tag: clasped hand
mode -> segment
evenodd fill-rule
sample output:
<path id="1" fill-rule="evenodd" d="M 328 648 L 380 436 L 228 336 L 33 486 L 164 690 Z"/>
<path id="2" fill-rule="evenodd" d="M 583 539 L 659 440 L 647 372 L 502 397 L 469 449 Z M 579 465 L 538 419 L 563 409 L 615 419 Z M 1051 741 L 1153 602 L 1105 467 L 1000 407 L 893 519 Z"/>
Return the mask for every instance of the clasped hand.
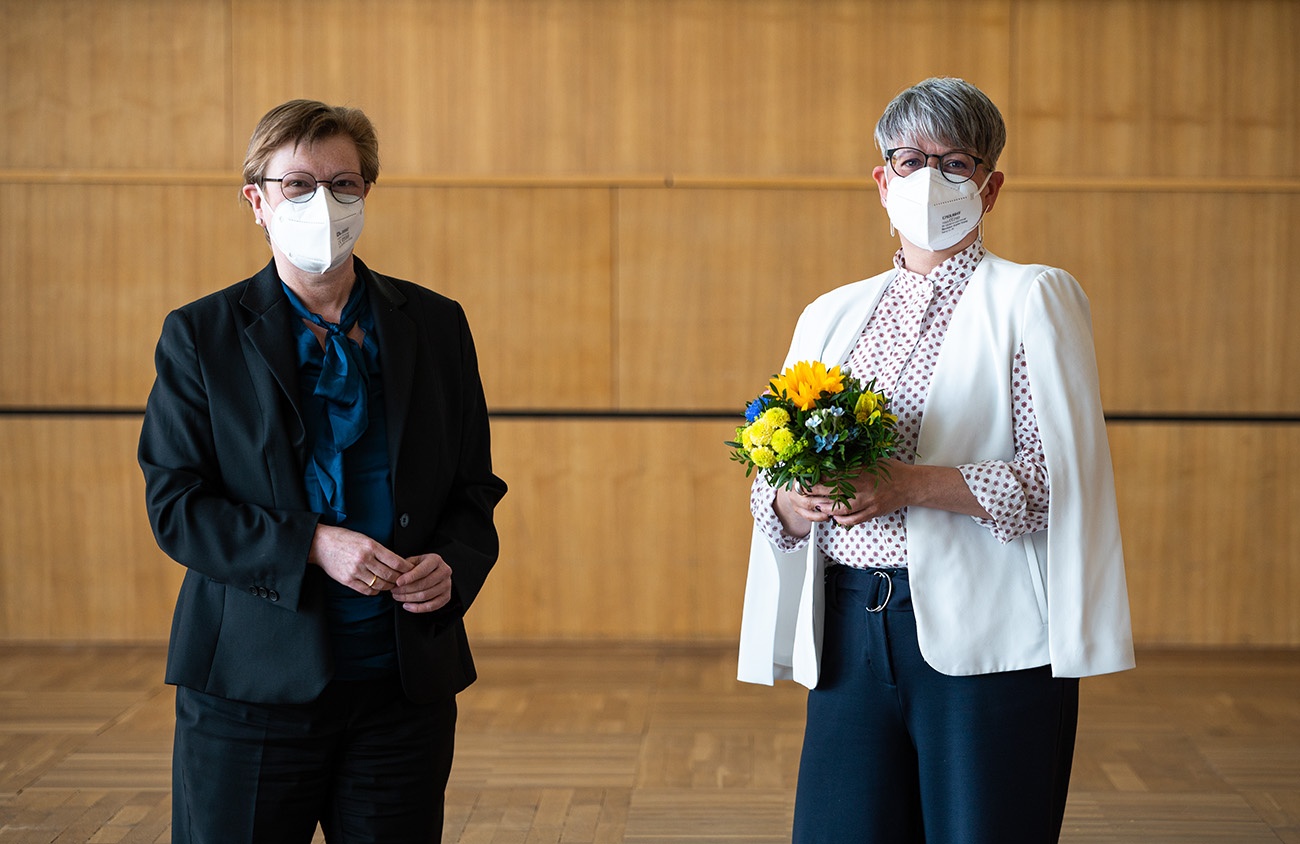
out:
<path id="1" fill-rule="evenodd" d="M 782 491 L 795 515 L 808 522 L 826 522 L 833 519 L 840 526 L 850 527 L 895 511 L 907 505 L 906 488 L 900 475 L 911 466 L 896 459 L 889 459 L 882 462 L 883 473 L 879 475 L 864 472 L 851 480 L 855 493 L 846 505 L 837 504 L 831 499 L 832 487 L 820 483 L 804 491 Z"/>
<path id="2" fill-rule="evenodd" d="M 361 594 L 371 596 L 387 592 L 409 612 L 417 613 L 430 612 L 445 606 L 451 598 L 451 568 L 439 554 L 426 554 L 403 558 L 364 534 L 335 526 L 317 525 L 307 562 L 320 566 L 330 578 Z"/>

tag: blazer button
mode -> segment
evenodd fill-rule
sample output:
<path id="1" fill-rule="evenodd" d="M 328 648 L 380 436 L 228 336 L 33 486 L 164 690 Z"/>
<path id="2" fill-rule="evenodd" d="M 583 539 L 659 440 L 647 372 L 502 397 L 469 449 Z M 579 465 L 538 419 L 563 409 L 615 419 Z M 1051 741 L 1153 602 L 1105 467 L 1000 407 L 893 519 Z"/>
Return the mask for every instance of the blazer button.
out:
<path id="1" fill-rule="evenodd" d="M 251 585 L 249 588 L 249 593 L 254 596 L 258 596 L 258 587 L 255 585 Z"/>
<path id="2" fill-rule="evenodd" d="M 258 596 L 262 598 L 267 598 L 269 593 L 265 587 L 259 587 L 257 591 L 258 591 Z"/>
<path id="3" fill-rule="evenodd" d="M 268 594 L 269 600 L 273 602 L 277 602 L 279 598 L 278 592 L 271 590 Z"/>
<path id="4" fill-rule="evenodd" d="M 409 527 L 410 519 L 409 514 L 404 514 L 400 515 L 399 521 L 399 525 L 403 528 Z"/>

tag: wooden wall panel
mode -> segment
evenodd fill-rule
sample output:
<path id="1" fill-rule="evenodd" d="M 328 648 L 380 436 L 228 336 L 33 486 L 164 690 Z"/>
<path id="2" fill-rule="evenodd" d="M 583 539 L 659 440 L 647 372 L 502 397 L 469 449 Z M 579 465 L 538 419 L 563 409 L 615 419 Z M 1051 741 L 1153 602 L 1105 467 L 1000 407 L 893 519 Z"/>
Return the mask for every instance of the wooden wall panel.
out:
<path id="1" fill-rule="evenodd" d="M 0 544 L 0 640 L 115 641 L 165 641 L 183 570 L 157 549 L 145 515 L 143 477 L 134 459 L 141 421 L 134 417 L 98 417 L 0 416 L 0 512 L 5 514 Z"/>
<path id="2" fill-rule="evenodd" d="M 1300 76 L 1300 58 L 1293 46 L 1300 37 L 1300 5 L 1288 0 L 1225 2 L 1218 0 L 1050 0 L 1018 3 L 1014 52 L 1025 76 L 1016 87 L 1016 102 L 1008 117 L 1016 173 L 1044 177 L 1159 177 L 1192 180 L 1220 177 L 1295 177 L 1281 162 L 1295 159 L 1300 147 L 1300 92 L 1294 83 Z"/>
<path id="3" fill-rule="evenodd" d="M 0 133 L 0 161 L 8 168 L 215 169 L 230 167 L 229 78 L 228 0 L 188 0 L 182 3 L 147 0 L 88 2 L 81 0 L 5 0 L 0 3 L 0 101 L 3 105 L 4 131 Z"/>
<path id="4" fill-rule="evenodd" d="M 1300 341 L 1291 325 L 1300 306 L 1294 271 L 1300 255 L 1292 230 L 1300 213 L 1300 192 L 1274 192 L 1017 191 L 1011 181 L 989 220 L 988 246 L 1010 260 L 1037 261 L 1070 270 L 1090 296 L 1105 408 L 1113 414 L 1296 414 L 1300 409 L 1300 393 L 1292 375 L 1300 365 Z"/>
<path id="5" fill-rule="evenodd" d="M 379 125 L 384 165 L 359 253 L 378 270 L 413 279 L 463 301 L 475 331 L 489 401 L 496 410 L 541 410 L 536 418 L 497 418 L 497 460 L 512 489 L 500 512 L 506 557 L 470 623 L 489 638 L 730 638 L 737 627 L 747 525 L 743 473 L 725 459 L 731 420 L 551 417 L 549 411 L 737 410 L 781 362 L 799 309 L 819 293 L 886 268 L 895 245 L 867 176 L 876 157 L 870 130 L 895 91 L 936 72 L 962 75 L 986 89 L 1009 119 L 1008 187 L 986 231 L 995 254 L 1069 268 L 1092 297 L 1105 403 L 1112 414 L 1166 417 L 1297 415 L 1300 396 L 1287 379 L 1300 361 L 1300 344 L 1285 322 L 1297 309 L 1294 236 L 1300 187 L 1284 166 L 1300 152 L 1299 5 L 1287 0 L 925 0 L 900 38 L 887 26 L 898 7 L 883 0 L 288 0 L 268 5 L 245 0 L 0 0 L 0 154 L 0 314 L 0 489 L 0 638 L 161 638 L 181 573 L 154 548 L 142 512 L 134 417 L 23 415 L 32 408 L 140 408 L 152 378 L 151 354 L 165 311 L 253 273 L 269 254 L 235 191 L 246 138 L 265 109 L 296 95 L 361 105 Z M 1297 603 L 1295 424 L 1112 423 L 1138 640 L 1154 644 L 1300 644 L 1290 609 Z"/>
<path id="6" fill-rule="evenodd" d="M 1300 309 L 1290 270 L 1300 258 L 1287 230 L 1300 213 L 1300 193 L 1210 193 L 1135 191 L 1017 191 L 1013 180 L 986 226 L 986 245 L 1005 258 L 1065 267 L 1091 295 L 1105 405 L 1113 413 L 1277 414 L 1297 412 L 1300 401 L 1289 374 L 1300 366 L 1300 340 L 1289 328 L 1289 317 Z M 771 344 L 758 378 L 781 362 L 798 311 L 819 293 L 886 269 L 898 241 L 887 238 L 887 221 L 873 191 L 626 190 L 620 192 L 620 407 L 726 408 L 719 400 L 753 391 L 755 343 Z M 668 322 L 680 323 L 680 338 L 670 345 L 651 341 Z M 682 385 L 681 373 L 709 371 L 713 380 Z"/>
<path id="7" fill-rule="evenodd" d="M 1124 540 L 1135 639 L 1143 644 L 1244 645 L 1300 645 L 1300 519 L 1300 424 L 1170 424 L 1138 423 L 1109 426 Z"/>
<path id="8" fill-rule="evenodd" d="M 881 22 L 893 9 L 887 2 L 818 2 L 815 14 L 789 0 L 669 0 L 594 2 L 590 0 L 366 3 L 308 0 L 271 4 L 234 0 L 234 32 L 288 32 L 316 26 L 320 20 L 346 20 L 348 24 L 296 43 L 234 39 L 235 125 L 250 127 L 269 107 L 293 96 L 364 105 L 380 129 L 390 173 L 718 175 L 868 175 L 877 158 L 870 138 L 880 106 L 898 90 L 927 75 L 945 73 L 970 77 L 1005 102 L 1010 91 L 1007 63 L 987 61 L 1008 51 L 1010 0 L 943 0 L 910 23 L 906 41 L 881 37 Z M 368 55 L 365 62 L 331 61 L 352 50 Z"/>
<path id="9" fill-rule="evenodd" d="M 0 309 L 11 316 L 11 329 L 0 333 L 0 359 L 27 361 L 25 366 L 0 368 L 0 404 L 19 407 L 142 407 L 153 379 L 152 351 L 167 311 L 254 274 L 270 257 L 269 249 L 234 187 L 85 184 L 0 184 L 0 203 L 25 210 L 18 226 L 0 229 L 0 253 L 7 257 L 7 282 L 0 286 Z M 609 190 L 481 189 L 415 189 L 378 185 L 367 205 L 368 222 L 357 252 L 376 270 L 412 280 L 463 301 L 475 332 L 488 394 L 494 408 L 531 407 L 605 408 L 612 402 Z"/>
<path id="10" fill-rule="evenodd" d="M 493 408 L 727 409 L 747 397 L 779 365 L 799 309 L 821 292 L 886 268 L 893 247 L 874 193 L 862 191 L 619 190 L 618 320 L 612 324 L 610 192 L 600 189 L 421 189 L 379 185 L 359 252 L 377 269 L 415 280 L 463 301 L 472 317 Z M 1105 404 L 1111 413 L 1295 413 L 1300 401 L 1288 374 L 1300 365 L 1300 341 L 1287 325 L 1300 306 L 1288 270 L 1298 259 L 1287 221 L 1300 217 L 1300 194 L 1016 191 L 1013 182 L 988 222 L 988 245 L 1006 258 L 1054 264 L 1072 271 L 1092 297 Z M 0 231 L 12 281 L 0 287 L 0 304 L 14 319 L 0 338 L 0 355 L 30 364 L 0 369 L 0 402 L 21 407 L 140 407 L 152 380 L 151 347 L 166 310 L 252 274 L 267 257 L 266 245 L 229 188 L 198 186 L 0 184 L 0 200 L 25 211 L 20 225 Z M 1155 293 L 1170 278 L 1178 285 L 1164 295 Z M 1233 333 L 1249 325 L 1248 341 Z M 666 324 L 676 339 L 663 342 Z"/>
<path id="11" fill-rule="evenodd" d="M 727 463 L 724 442 L 735 430 L 730 422 L 498 419 L 493 424 L 495 469 L 512 487 L 498 510 L 503 557 L 470 616 L 475 634 L 493 638 L 690 640 L 733 637 L 738 629 L 748 543 L 747 482 L 740 467 Z M 143 481 L 135 459 L 140 423 L 138 417 L 0 417 L 0 506 L 7 515 L 0 546 L 0 639 L 103 640 L 158 640 L 166 636 L 182 570 L 156 548 L 145 516 Z"/>
<path id="12" fill-rule="evenodd" d="M 0 208 L 23 210 L 0 228 L 0 254 L 4 259 L 3 280 L 0 284 L 0 311 L 7 315 L 7 329 L 0 332 L 0 361 L 23 361 L 22 366 L 0 366 L 0 407 L 143 407 L 153 379 L 152 353 L 165 315 L 171 309 L 254 273 L 271 256 L 260 231 L 237 202 L 237 188 L 186 185 L 42 184 L 0 183 Z"/>
<path id="13" fill-rule="evenodd" d="M 738 629 L 749 529 L 746 482 L 738 466 L 709 458 L 732 432 L 729 423 L 498 420 L 493 424 L 497 470 L 513 487 L 500 507 L 503 558 L 470 618 L 475 634 L 496 638 L 730 638 Z M 1300 646 L 1300 523 L 1293 518 L 1300 506 L 1300 428 L 1293 424 L 1139 423 L 1109 424 L 1136 640 L 1141 644 Z"/>
<path id="14" fill-rule="evenodd" d="M 489 406 L 494 409 L 542 408 L 603 409 L 611 407 L 613 392 L 613 291 L 611 287 L 611 192 L 607 189 L 477 188 L 416 188 L 387 185 L 380 181 L 367 200 L 367 223 L 356 252 L 375 270 L 411 280 L 458 300 L 465 308 L 475 339 Z"/>
<path id="15" fill-rule="evenodd" d="M 1110 413 L 1215 414 L 1295 414 L 1300 411 L 1300 395 L 1292 375 L 1300 368 L 1300 340 L 1291 324 L 1300 310 L 1300 292 L 1294 276 L 1300 253 L 1293 231 L 1300 214 L 1300 192 L 1234 193 L 1131 191 L 1017 191 L 1011 179 L 989 220 L 987 242 L 993 251 L 1012 260 L 1044 263 L 1065 268 L 1078 279 L 1091 298 L 1104 404 Z"/>
<path id="16" fill-rule="evenodd" d="M 472 634 L 498 638 L 683 640 L 734 637 L 738 632 L 751 522 L 747 506 L 749 483 L 739 465 L 728 462 L 724 441 L 734 435 L 734 424 L 726 421 L 496 419 L 493 425 L 494 468 L 512 487 L 497 511 L 502 537 L 502 558 L 468 618 Z"/>
<path id="17" fill-rule="evenodd" d="M 306 39 L 242 38 L 234 39 L 234 122 L 246 135 L 265 111 L 283 100 L 303 96 L 362 106 L 378 125 L 385 170 L 390 173 L 483 174 L 584 174 L 664 173 L 665 83 L 661 36 L 663 3 L 554 0 L 539 3 L 498 0 L 429 3 L 422 0 L 293 0 L 273 4 L 244 0 L 231 2 L 235 32 L 308 32 Z"/>
<path id="18" fill-rule="evenodd" d="M 874 158 L 869 137 L 880 108 L 892 93 L 926 75 L 947 73 L 970 78 L 989 92 L 1008 116 L 1012 139 L 1004 165 L 1023 176 L 1273 177 L 1276 162 L 1297 153 L 1300 59 L 1287 47 L 1300 32 L 1300 9 L 1290 1 L 1047 0 L 1040 2 L 938 0 L 926 4 L 904 40 L 882 36 L 890 3 L 692 0 L 397 2 L 201 0 L 193 3 L 6 0 L 0 7 L 5 49 L 2 81 L 7 131 L 0 140 L 6 166 L 15 168 L 224 169 L 238 166 L 251 127 L 266 109 L 291 96 L 310 96 L 361 105 L 378 121 L 389 173 L 811 175 L 864 176 Z M 295 40 L 290 33 L 307 30 L 316 37 Z"/>
<path id="19" fill-rule="evenodd" d="M 872 141 L 875 124 L 885 104 L 900 90 L 930 75 L 957 75 L 980 85 L 996 101 L 1009 102 L 1011 89 L 1008 61 L 1011 3 L 1001 0 L 929 2 L 905 11 L 891 1 L 829 0 L 811 5 L 787 0 L 684 0 L 665 6 L 671 32 L 667 55 L 671 109 L 669 165 L 678 175 L 823 176 L 867 178 L 881 158 Z"/>
<path id="20" fill-rule="evenodd" d="M 1300 295 L 1289 277 L 1300 256 L 1286 229 L 1300 214 L 1300 193 L 1218 193 L 1016 190 L 1013 181 L 986 226 L 986 245 L 1005 258 L 1065 267 L 1091 296 L 1105 404 L 1112 413 L 1276 414 L 1300 411 L 1300 394 L 1289 375 L 1300 366 L 1300 340 L 1289 328 L 1290 316 L 1300 311 Z M 619 195 L 619 407 L 724 409 L 749 396 L 783 359 L 798 312 L 819 293 L 887 269 L 898 240 L 888 238 L 886 217 L 874 191 L 625 189 Z M 675 335 L 672 343 L 658 341 L 668 324 Z M 706 371 L 709 379 L 688 377 Z"/>
<path id="21" fill-rule="evenodd" d="M 727 421 L 496 419 L 493 424 L 495 467 L 512 487 L 498 510 L 503 558 L 469 617 L 474 635 L 492 639 L 729 639 L 738 631 L 749 534 L 748 483 L 721 444 L 733 431 Z M 1143 644 L 1300 646 L 1300 622 L 1293 610 L 1300 600 L 1300 481 L 1300 429 L 1293 425 L 1123 423 L 1110 425 L 1136 639 Z M 0 418 L 0 505 L 8 515 L 0 546 L 0 640 L 162 640 L 165 636 L 182 570 L 156 549 L 143 510 L 143 483 L 134 459 L 139 418 L 27 416 Z"/>
<path id="22" fill-rule="evenodd" d="M 828 290 L 889 268 L 892 253 L 887 220 L 875 190 L 627 190 L 619 191 L 618 349 L 618 407 L 665 410 L 726 410 L 743 407 L 782 366 L 798 314 L 813 298 Z"/>

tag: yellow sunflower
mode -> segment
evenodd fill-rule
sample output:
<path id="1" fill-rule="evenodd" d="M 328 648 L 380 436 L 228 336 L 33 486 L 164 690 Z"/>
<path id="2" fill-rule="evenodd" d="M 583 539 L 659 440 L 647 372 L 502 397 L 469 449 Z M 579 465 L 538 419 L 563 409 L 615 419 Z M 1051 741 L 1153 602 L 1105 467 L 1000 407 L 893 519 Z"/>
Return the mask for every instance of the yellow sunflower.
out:
<path id="1" fill-rule="evenodd" d="M 828 370 L 822 362 L 817 361 L 809 362 L 803 361 L 795 364 L 770 382 L 773 392 L 777 395 L 784 393 L 795 406 L 804 411 L 811 409 L 823 393 L 836 394 L 844 389 L 843 378 L 838 366 Z"/>

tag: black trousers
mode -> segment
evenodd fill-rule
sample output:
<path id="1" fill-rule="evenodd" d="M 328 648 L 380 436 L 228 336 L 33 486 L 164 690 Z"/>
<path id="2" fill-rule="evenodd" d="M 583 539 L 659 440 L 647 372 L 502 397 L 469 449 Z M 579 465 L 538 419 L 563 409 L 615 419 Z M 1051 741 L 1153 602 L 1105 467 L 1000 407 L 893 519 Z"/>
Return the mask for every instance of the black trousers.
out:
<path id="1" fill-rule="evenodd" d="M 1078 715 L 1078 680 L 1052 678 L 1049 666 L 1020 671 L 960 677 L 947 676 L 932 669 L 920 655 L 906 569 L 860 570 L 837 566 L 828 569 L 821 681 L 808 695 L 807 722 L 797 787 L 794 844 L 1051 844 L 1058 840 L 1066 801 Z"/>
<path id="2" fill-rule="evenodd" d="M 302 705 L 268 705 L 231 701 L 178 686 L 173 766 L 173 844 L 310 844 L 318 821 L 331 844 L 438 844 L 441 838 L 444 793 L 452 762 L 456 716 L 456 698 L 425 706 L 408 702 L 396 677 L 376 682 L 332 682 L 315 702 Z"/>

